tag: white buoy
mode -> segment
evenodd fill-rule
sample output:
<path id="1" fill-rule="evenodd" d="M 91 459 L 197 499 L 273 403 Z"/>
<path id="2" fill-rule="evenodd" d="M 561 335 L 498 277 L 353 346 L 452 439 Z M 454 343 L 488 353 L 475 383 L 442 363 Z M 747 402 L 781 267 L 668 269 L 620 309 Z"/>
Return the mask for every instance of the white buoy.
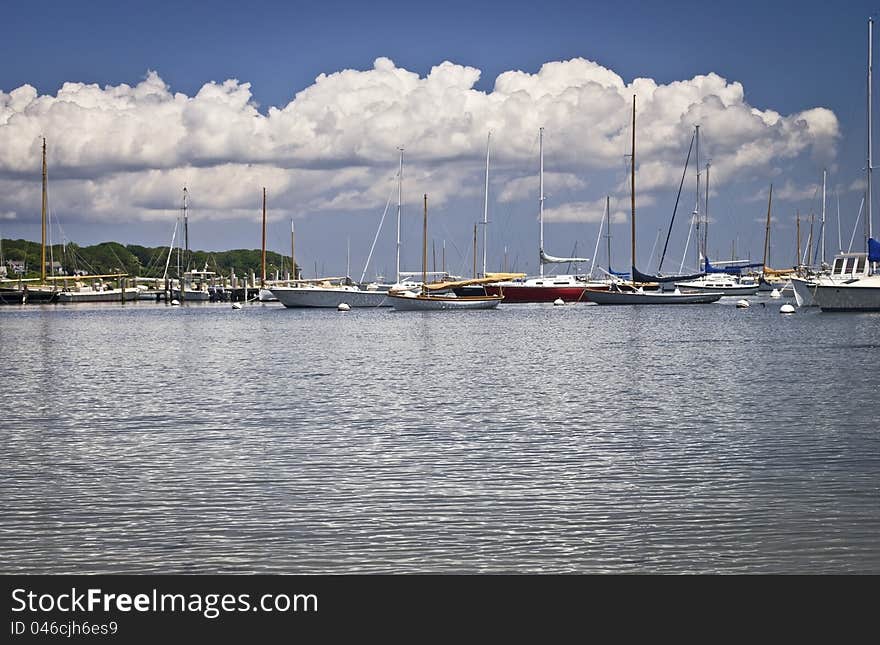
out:
<path id="1" fill-rule="evenodd" d="M 235 309 L 242 309 L 242 304 L 239 302 L 235 302 L 232 304 L 232 308 Z"/>
<path id="2" fill-rule="evenodd" d="M 560 306 L 565 304 L 563 300 L 561 298 L 557 298 L 553 303 L 554 306 Z"/>
<path id="3" fill-rule="evenodd" d="M 736 307 L 739 308 L 746 308 L 750 307 L 750 303 L 746 299 L 742 299 L 738 301 L 737 300 Z"/>
<path id="4" fill-rule="evenodd" d="M 349 304 L 342 302 L 344 303 L 340 303 L 337 307 L 337 310 L 342 312 L 351 310 L 350 309 L 350 305 L 347 305 Z"/>
<path id="5" fill-rule="evenodd" d="M 780 292 L 776 289 L 775 288 L 771 291 L 770 296 L 772 298 L 779 298 L 781 297 Z"/>
<path id="6" fill-rule="evenodd" d="M 176 299 L 172 299 L 170 303 L 171 306 L 176 306 L 180 305 L 180 302 Z"/>
<path id="7" fill-rule="evenodd" d="M 785 304 L 780 307 L 780 313 L 785 314 L 791 314 L 795 313 L 795 309 L 792 305 L 788 304 Z"/>

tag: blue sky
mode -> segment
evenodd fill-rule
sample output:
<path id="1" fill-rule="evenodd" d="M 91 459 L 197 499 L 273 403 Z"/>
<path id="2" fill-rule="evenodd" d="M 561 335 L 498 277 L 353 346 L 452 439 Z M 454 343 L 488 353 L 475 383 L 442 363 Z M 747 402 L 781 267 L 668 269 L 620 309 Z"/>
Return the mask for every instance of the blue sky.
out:
<path id="1" fill-rule="evenodd" d="M 865 156 L 865 84 L 868 16 L 877 10 L 871 3 L 739 2 L 727 9 L 702 2 L 639 3 L 411 2 L 356 3 L 331 1 L 318 3 L 282 2 L 142 3 L 109 2 L 20 4 L 6 8 L 0 32 L 6 54 L 0 69 L 0 93 L 31 85 L 38 96 L 28 106 L 29 128 L 8 117 L 0 126 L 2 142 L 20 142 L 30 159 L 0 158 L 0 183 L 7 182 L 0 204 L 0 234 L 39 239 L 39 158 L 31 160 L 35 127 L 49 136 L 53 211 L 66 237 L 84 245 L 108 239 L 147 244 L 168 243 L 179 197 L 168 185 L 197 182 L 195 169 L 213 169 L 212 180 L 224 186 L 237 179 L 254 182 L 254 204 L 258 204 L 261 182 L 270 185 L 271 246 L 285 251 L 291 216 L 297 224 L 298 254 L 308 273 L 344 269 L 346 240 L 351 239 L 353 267 L 363 262 L 383 209 L 396 163 L 392 153 L 401 142 L 388 140 L 388 154 L 355 155 L 350 147 L 315 153 L 249 152 L 244 141 L 170 158 L 134 152 L 131 165 L 114 155 L 100 159 L 107 135 L 126 136 L 128 126 L 104 126 L 92 115 L 81 121 L 42 120 L 39 98 L 56 96 L 64 82 L 136 87 L 152 69 L 172 94 L 194 98 L 206 83 L 235 79 L 249 85 L 249 104 L 269 121 L 270 108 L 284 109 L 320 75 L 351 69 L 367 73 L 381 56 L 423 79 L 444 60 L 481 71 L 471 90 L 491 95 L 498 75 L 519 70 L 535 76 L 545 63 L 583 58 L 631 83 L 635 77 L 652 79 L 657 86 L 672 87 L 710 73 L 741 86 L 744 106 L 785 117 L 824 107 L 836 118 L 836 135 L 820 135 L 796 155 L 788 139 L 753 173 L 732 162 L 710 197 L 712 250 L 761 255 L 766 185 L 774 181 L 773 264 L 790 264 L 794 254 L 794 213 L 818 210 L 815 187 L 824 166 L 829 168 L 829 217 L 836 217 L 835 187 L 840 199 L 844 247 L 848 242 L 859 206 Z M 438 196 L 431 212 L 432 239 L 466 267 L 473 221 L 482 211 L 479 151 L 485 149 L 484 133 L 467 148 L 418 147 L 426 136 L 445 136 L 423 128 L 404 144 L 413 151 L 413 183 L 407 186 L 407 213 L 419 213 L 418 198 L 424 191 Z M 537 132 L 512 133 L 518 115 L 505 111 L 491 196 L 490 264 L 498 264 L 503 245 L 520 270 L 535 271 L 537 196 L 506 189 L 536 173 Z M 550 102 L 535 119 L 523 119 L 522 128 L 547 116 L 546 170 L 559 173 L 546 207 L 593 204 L 606 192 L 619 193 L 626 174 L 621 163 L 594 161 L 590 129 L 568 124 Z M 237 195 L 206 205 L 205 194 L 223 192 L 204 179 L 192 189 L 192 240 L 197 248 L 259 247 L 259 223 Z M 659 229 L 667 225 L 678 182 L 652 187 L 649 179 L 639 219 L 640 263 L 650 265 L 647 255 Z M 561 216 L 546 226 L 548 252 L 564 256 L 576 240 L 580 253 L 592 254 L 598 226 L 595 211 L 579 221 Z M 301 202 L 301 184 L 278 175 L 294 167 L 322 165 L 352 173 L 344 182 L 338 172 L 301 180 L 326 186 Z M 717 116 L 705 130 L 706 150 L 716 151 L 720 169 L 744 150 L 727 141 Z M 656 164 L 668 167 L 657 180 L 680 175 L 687 143 L 656 152 Z M 388 219 L 377 247 L 376 271 L 393 267 L 393 222 Z M 627 264 L 628 228 L 619 220 L 613 227 L 616 264 Z M 680 210 L 672 243 L 681 257 L 690 207 Z M 417 258 L 418 218 L 405 224 L 405 245 L 413 262 Z M 351 137 L 358 123 L 335 116 L 338 137 Z M 239 124 L 201 110 L 202 122 L 235 129 Z M 70 134 L 95 127 L 95 134 L 72 144 Z M 265 165 L 266 182 L 257 173 L 229 170 Z M 681 113 L 677 141 L 690 138 Z M 577 71 L 565 70 L 566 80 L 578 85 Z M 606 141 L 623 140 L 622 124 Z M 295 140 L 297 123 L 282 128 Z M 440 115 L 423 115 L 427 122 L 444 122 Z M 142 194 L 154 182 L 157 194 Z M 341 79 L 335 92 L 348 92 Z"/>

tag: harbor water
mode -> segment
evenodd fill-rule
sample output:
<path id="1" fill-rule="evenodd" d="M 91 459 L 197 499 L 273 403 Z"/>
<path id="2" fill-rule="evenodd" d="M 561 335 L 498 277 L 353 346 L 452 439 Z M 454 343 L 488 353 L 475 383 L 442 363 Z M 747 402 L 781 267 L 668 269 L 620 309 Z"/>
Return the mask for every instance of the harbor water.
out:
<path id="1" fill-rule="evenodd" d="M 274 303 L 251 303 L 236 311 L 227 303 L 194 303 L 179 308 L 153 303 L 9 306 L 0 310 L 0 389 L 4 401 L 0 437 L 0 573 L 15 573 L 880 573 L 880 314 L 778 313 L 782 301 L 755 297 L 749 309 L 736 309 L 734 297 L 712 305 L 640 307 L 504 305 L 493 311 L 408 313 L 382 310 L 291 310 Z"/>

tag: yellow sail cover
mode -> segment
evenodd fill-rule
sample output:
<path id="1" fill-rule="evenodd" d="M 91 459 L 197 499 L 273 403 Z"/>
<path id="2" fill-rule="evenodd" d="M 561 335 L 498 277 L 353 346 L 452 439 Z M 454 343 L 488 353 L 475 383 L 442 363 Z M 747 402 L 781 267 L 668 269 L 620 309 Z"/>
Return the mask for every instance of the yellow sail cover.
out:
<path id="1" fill-rule="evenodd" d="M 455 281 L 448 281 L 429 283 L 425 285 L 425 290 L 434 291 L 446 290 L 470 285 L 489 284 L 497 282 L 506 281 L 525 277 L 524 273 L 489 273 L 483 278 L 477 278 Z"/>

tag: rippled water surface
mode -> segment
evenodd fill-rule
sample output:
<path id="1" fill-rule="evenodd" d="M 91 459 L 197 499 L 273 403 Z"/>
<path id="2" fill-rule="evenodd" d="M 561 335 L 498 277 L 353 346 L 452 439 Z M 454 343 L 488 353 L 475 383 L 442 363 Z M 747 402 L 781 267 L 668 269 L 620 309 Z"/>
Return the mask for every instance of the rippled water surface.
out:
<path id="1" fill-rule="evenodd" d="M 436 572 L 880 573 L 880 445 L 878 377 L 880 315 L 807 312 L 782 317 L 777 300 L 742 311 L 726 300 L 710 306 L 673 307 L 506 305 L 489 312 L 396 313 L 389 310 L 311 311 L 258 303 L 236 312 L 227 303 L 169 307 L 151 304 L 0 307 L 0 386 L 3 404 L 0 446 L 0 573 L 297 573 Z"/>

